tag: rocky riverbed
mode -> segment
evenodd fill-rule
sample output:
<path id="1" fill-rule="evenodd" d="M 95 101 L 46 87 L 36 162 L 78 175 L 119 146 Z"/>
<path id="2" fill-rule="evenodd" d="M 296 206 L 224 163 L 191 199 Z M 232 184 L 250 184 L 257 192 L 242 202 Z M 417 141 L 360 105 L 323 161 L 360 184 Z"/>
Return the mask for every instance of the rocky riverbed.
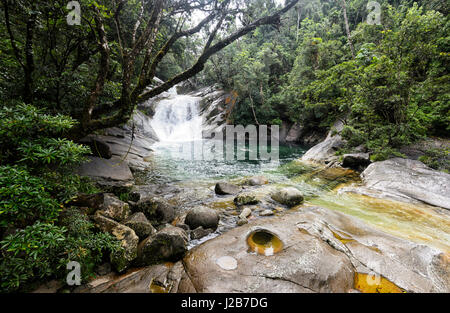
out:
<path id="1" fill-rule="evenodd" d="M 371 164 L 369 156 L 363 151 L 337 158 L 334 152 L 343 144 L 340 136 L 331 132 L 326 139 L 306 152 L 299 147 L 290 148 L 294 152 L 277 163 L 235 163 L 194 162 L 172 159 L 157 143 L 159 139 L 145 114 L 138 111 L 132 123 L 85 139 L 87 143 L 96 148 L 90 162 L 81 166 L 77 172 L 95 180 L 105 192 L 94 195 L 81 195 L 73 203 L 89 216 L 101 230 L 111 233 L 120 240 L 124 249 L 97 270 L 98 276 L 88 283 L 70 291 L 77 292 L 450 292 L 450 175 L 429 168 L 419 161 L 397 158 Z M 227 96 L 216 90 L 204 90 L 192 96 L 204 98 L 202 110 L 217 127 L 221 127 Z M 37 290 L 45 292 L 61 289 L 60 284 L 50 284 Z M 216 112 L 210 107 L 212 103 L 222 109 Z M 337 123 L 334 131 L 342 126 Z"/>

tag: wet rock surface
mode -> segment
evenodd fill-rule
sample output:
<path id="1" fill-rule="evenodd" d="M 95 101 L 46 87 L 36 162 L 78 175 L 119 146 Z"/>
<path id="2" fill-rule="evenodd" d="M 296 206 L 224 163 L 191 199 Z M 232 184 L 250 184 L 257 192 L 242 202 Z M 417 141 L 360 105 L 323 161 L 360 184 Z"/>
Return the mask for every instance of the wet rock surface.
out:
<path id="1" fill-rule="evenodd" d="M 193 285 L 198 292 L 350 292 L 355 289 L 356 278 L 360 274 L 375 274 L 382 278 L 377 288 L 383 288 L 382 284 L 387 281 L 398 287 L 400 291 L 413 292 L 448 292 L 450 289 L 448 256 L 437 249 L 403 240 L 374 229 L 357 219 L 340 213 L 317 207 L 306 207 L 296 212 L 288 212 L 280 216 L 256 220 L 246 225 L 236 228 L 189 251 L 183 261 L 188 275 L 191 279 Z M 250 234 L 261 229 L 277 236 L 283 244 L 283 250 L 269 256 L 255 253 L 250 250 L 247 240 Z M 233 258 L 238 262 L 235 270 L 225 270 L 217 265 L 217 260 L 225 256 Z"/>
<path id="2" fill-rule="evenodd" d="M 243 192 L 237 195 L 234 199 L 234 203 L 239 206 L 251 204 L 255 204 L 259 202 L 259 200 L 255 193 L 246 191 L 248 192 Z"/>
<path id="3" fill-rule="evenodd" d="M 136 234 L 140 239 L 144 239 L 149 236 L 154 234 L 157 231 L 155 229 L 142 212 L 137 212 L 139 213 L 135 213 L 128 218 L 123 224 L 127 226 L 134 230 Z"/>
<path id="4" fill-rule="evenodd" d="M 162 197 L 153 196 L 149 196 L 141 199 L 137 203 L 133 209 L 136 212 L 140 212 L 144 213 L 148 220 L 154 223 L 162 224 L 172 222 L 175 217 L 175 208 Z"/>
<path id="5" fill-rule="evenodd" d="M 343 167 L 350 168 L 356 170 L 364 170 L 367 166 L 371 164 L 370 157 L 371 156 L 367 153 L 357 153 L 353 154 L 345 154 L 343 157 L 342 165 Z"/>
<path id="6" fill-rule="evenodd" d="M 211 229 L 205 229 L 201 226 L 191 231 L 190 232 L 190 239 L 193 240 L 197 240 L 209 235 L 210 234 L 214 231 Z"/>
<path id="7" fill-rule="evenodd" d="M 163 229 L 139 243 L 137 254 L 137 258 L 135 262 L 136 266 L 142 266 L 151 265 L 167 261 L 176 262 L 182 258 L 187 250 L 188 237 L 186 232 L 182 229 L 168 224 Z"/>
<path id="8" fill-rule="evenodd" d="M 119 251 L 115 252 L 111 254 L 111 263 L 117 272 L 122 272 L 128 268 L 137 255 L 137 250 L 139 241 L 138 237 L 132 229 L 124 225 L 120 224 L 111 230 L 112 235 L 114 235 L 120 242 L 123 249 Z"/>
<path id="9" fill-rule="evenodd" d="M 272 194 L 272 199 L 280 203 L 288 206 L 291 207 L 298 205 L 302 203 L 304 199 L 303 194 L 297 189 L 293 187 L 287 187 L 281 189 L 277 191 Z"/>
<path id="10" fill-rule="evenodd" d="M 214 210 L 206 207 L 197 207 L 190 210 L 187 214 L 185 220 L 185 224 L 189 226 L 193 230 L 199 227 L 206 229 L 210 228 L 215 230 L 219 223 L 219 217 L 218 213 Z"/>
<path id="11" fill-rule="evenodd" d="M 221 195 L 231 195 L 239 193 L 241 190 L 242 189 L 238 186 L 228 183 L 222 182 L 220 182 L 216 184 L 215 189 L 216 194 Z"/>

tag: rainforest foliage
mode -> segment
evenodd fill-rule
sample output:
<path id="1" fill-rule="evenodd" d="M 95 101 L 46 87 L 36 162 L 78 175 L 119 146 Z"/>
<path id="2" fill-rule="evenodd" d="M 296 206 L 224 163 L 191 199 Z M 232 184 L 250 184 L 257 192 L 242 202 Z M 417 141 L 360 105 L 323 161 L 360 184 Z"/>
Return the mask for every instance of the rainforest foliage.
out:
<path id="1" fill-rule="evenodd" d="M 120 249 L 119 241 L 110 235 L 98 231 L 82 212 L 71 207 L 70 202 L 77 194 L 97 191 L 90 183 L 73 174 L 75 166 L 84 160 L 90 150 L 75 142 L 88 134 L 128 122 L 136 105 L 169 89 L 175 85 L 201 72 L 211 56 L 262 25 L 280 25 L 282 16 L 299 1 L 291 0 L 271 10 L 254 14 L 237 28 L 233 28 L 236 16 L 249 16 L 252 1 L 236 0 L 81 0 L 77 1 L 59 0 L 1 0 L 0 7 L 0 180 L 0 291 L 28 290 L 35 283 L 53 278 L 64 279 L 68 260 L 80 262 L 83 281 L 93 275 L 95 266 L 106 260 L 111 253 Z M 152 84 L 156 75 L 165 81 L 159 85 Z"/>
<path id="2" fill-rule="evenodd" d="M 120 248 L 117 240 L 108 234 L 96 232 L 91 222 L 77 210 L 66 205 L 78 192 L 91 192 L 95 190 L 89 183 L 72 174 L 72 167 L 84 160 L 90 149 L 64 138 L 64 134 L 76 123 L 70 117 L 62 115 L 50 115 L 32 105 L 17 102 L 0 108 L 0 142 L 2 149 L 0 156 L 0 229 L 2 230 L 0 270 L 0 291 L 15 291 L 23 288 L 23 284 L 51 277 L 60 277 L 64 275 L 68 261 L 77 261 L 82 265 L 84 278 L 90 277 L 96 264 L 101 261 L 105 253 L 114 251 Z"/>
<path id="3" fill-rule="evenodd" d="M 340 118 L 345 124 L 343 135 L 348 141 L 348 148 L 363 145 L 379 160 L 395 154 L 397 148 L 428 136 L 448 137 L 450 133 L 450 26 L 448 18 L 448 1 L 380 1 L 380 24 L 367 22 L 371 9 L 367 7 L 368 1 L 356 0 L 338 1 L 312 0 L 300 2 L 285 18 L 281 27 L 277 28 L 269 26 L 261 27 L 251 35 L 241 39 L 211 58 L 205 71 L 205 79 L 209 82 L 218 82 L 226 88 L 235 90 L 240 96 L 231 117 L 234 124 L 280 124 L 284 121 L 301 124 L 305 130 L 326 131 Z M 255 1 L 254 12 L 267 9 L 272 1 Z M 346 33 L 346 15 L 350 32 Z"/>

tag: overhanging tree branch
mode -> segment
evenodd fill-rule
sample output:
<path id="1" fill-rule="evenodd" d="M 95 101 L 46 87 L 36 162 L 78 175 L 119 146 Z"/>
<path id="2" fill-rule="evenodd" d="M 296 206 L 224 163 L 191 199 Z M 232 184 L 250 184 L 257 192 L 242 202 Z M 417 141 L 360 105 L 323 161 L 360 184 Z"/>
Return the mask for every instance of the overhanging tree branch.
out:
<path id="1" fill-rule="evenodd" d="M 150 66 L 146 55 L 146 59 L 141 70 L 141 78 L 138 84 L 132 94 L 133 101 L 136 101 L 142 92 L 152 81 L 155 76 L 157 67 L 164 57 L 168 52 L 175 42 L 180 38 L 190 36 L 198 32 L 205 26 L 211 22 L 221 11 L 214 11 L 197 24 L 196 26 L 190 29 L 183 31 L 178 31 L 173 35 L 169 39 L 158 52 Z M 220 10 L 223 10 L 230 0 L 226 0 L 221 4 Z"/>
<path id="2" fill-rule="evenodd" d="M 252 23 L 244 26 L 234 33 L 212 45 L 215 36 L 220 26 L 221 21 L 213 31 L 196 63 L 192 67 L 170 79 L 161 85 L 151 90 L 140 95 L 140 93 L 148 84 L 148 78 L 153 78 L 158 64 L 176 41 L 178 39 L 185 36 L 189 36 L 199 31 L 216 17 L 222 14 L 225 15 L 230 14 L 230 11 L 225 11 L 225 7 L 231 0 L 225 0 L 209 15 L 197 25 L 189 30 L 176 32 L 161 49 L 155 57 L 148 69 L 144 67 L 141 73 L 148 73 L 143 80 L 139 82 L 137 87 L 131 92 L 131 82 L 135 70 L 134 65 L 137 57 L 145 50 L 151 49 L 153 45 L 152 40 L 152 35 L 158 27 L 158 15 L 161 14 L 165 0 L 155 0 L 153 6 L 153 12 L 145 29 L 132 47 L 124 56 L 122 60 L 122 91 L 120 99 L 115 102 L 111 107 L 108 115 L 94 120 L 92 118 L 92 109 L 89 109 L 95 104 L 91 102 L 88 107 L 90 116 L 78 131 L 77 137 L 87 134 L 95 130 L 115 126 L 127 122 L 131 116 L 135 106 L 139 101 L 143 101 L 155 96 L 169 89 L 175 85 L 197 74 L 203 69 L 206 62 L 210 57 L 239 38 L 254 30 L 261 25 L 278 25 L 280 22 L 280 16 L 293 7 L 300 0 L 292 0 L 281 9 L 271 15 L 260 18 Z M 98 81 L 101 91 L 103 88 L 103 84 L 100 73 Z M 96 100 L 96 91 L 94 91 L 91 98 Z"/>
<path id="3" fill-rule="evenodd" d="M 281 15 L 285 13 L 296 4 L 300 0 L 292 0 L 283 8 L 271 15 L 263 17 L 243 27 L 234 33 L 205 50 L 194 65 L 184 72 L 179 74 L 166 82 L 142 94 L 138 97 L 138 101 L 142 102 L 151 98 L 163 92 L 168 90 L 177 84 L 197 74 L 203 69 L 206 62 L 211 56 L 224 48 L 239 38 L 254 30 L 261 25 L 278 24 Z"/>

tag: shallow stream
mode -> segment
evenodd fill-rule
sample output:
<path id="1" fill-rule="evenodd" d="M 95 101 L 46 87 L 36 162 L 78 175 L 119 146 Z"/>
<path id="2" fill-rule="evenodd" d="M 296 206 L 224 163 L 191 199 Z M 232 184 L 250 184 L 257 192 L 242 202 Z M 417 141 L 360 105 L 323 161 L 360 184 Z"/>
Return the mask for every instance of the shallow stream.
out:
<path id="1" fill-rule="evenodd" d="M 202 118 L 199 114 L 198 104 L 200 98 L 177 94 L 173 92 L 157 106 L 152 126 L 161 140 L 152 147 L 154 151 L 153 157 L 149 160 L 150 170 L 144 180 L 146 184 L 161 186 L 159 192 L 174 204 L 184 209 L 201 204 L 221 211 L 221 223 L 217 232 L 192 244 L 198 244 L 236 226 L 236 222 L 239 211 L 234 205 L 232 196 L 217 196 L 214 191 L 215 184 L 220 180 L 240 184 L 249 176 L 264 175 L 269 181 L 269 185 L 246 187 L 267 200 L 272 191 L 282 186 L 292 186 L 302 191 L 305 196 L 305 206 L 318 206 L 342 212 L 359 218 L 371 225 L 395 236 L 436 247 L 446 252 L 450 252 L 450 215 L 448 211 L 426 205 L 406 203 L 374 198 L 350 193 L 339 193 L 339 188 L 353 184 L 360 184 L 359 174 L 350 170 L 330 168 L 326 169 L 299 161 L 307 148 L 298 146 L 279 146 L 279 161 L 254 161 L 196 160 L 189 148 L 207 142 L 202 139 Z M 247 151 L 259 148 L 246 146 Z M 292 210 L 302 210 L 300 205 Z"/>

